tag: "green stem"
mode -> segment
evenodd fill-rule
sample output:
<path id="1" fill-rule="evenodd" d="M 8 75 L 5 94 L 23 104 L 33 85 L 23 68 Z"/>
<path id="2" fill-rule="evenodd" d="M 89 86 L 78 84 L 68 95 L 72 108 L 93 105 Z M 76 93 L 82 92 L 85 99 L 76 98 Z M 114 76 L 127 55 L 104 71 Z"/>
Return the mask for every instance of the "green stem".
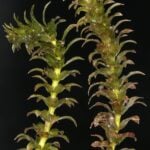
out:
<path id="1" fill-rule="evenodd" d="M 46 137 L 48 136 L 45 136 L 41 137 L 41 138 L 39 142 L 39 146 L 40 144 L 41 149 L 43 149 L 45 145 L 48 138 Z M 48 133 L 51 127 L 51 123 L 46 121 L 45 123 L 44 132 L 47 133 Z M 54 115 L 55 109 L 57 108 L 51 107 L 49 109 L 49 113 L 52 115 Z"/>
<path id="2" fill-rule="evenodd" d="M 47 136 L 44 136 L 40 138 L 39 145 L 41 148 L 42 149 L 43 149 L 45 145 L 48 138 Z M 51 123 L 47 121 L 45 122 L 44 133 L 49 133 L 49 131 L 51 127 Z M 53 79 L 52 84 L 53 89 L 55 89 L 58 85 L 59 84 L 59 80 L 54 80 Z M 54 107 L 49 107 L 49 113 L 52 115 L 54 115 L 56 108 Z M 57 68 L 55 68 L 54 71 L 57 77 L 60 75 L 61 71 L 61 69 Z M 57 97 L 57 93 L 56 92 L 52 92 L 51 94 L 51 98 L 54 99 Z"/>
<path id="3" fill-rule="evenodd" d="M 121 117 L 121 115 L 120 114 L 116 113 L 115 117 L 116 131 L 117 135 L 120 129 Z M 111 142 L 110 146 L 112 150 L 115 150 L 116 146 L 118 143 L 114 141 L 112 142 Z"/>

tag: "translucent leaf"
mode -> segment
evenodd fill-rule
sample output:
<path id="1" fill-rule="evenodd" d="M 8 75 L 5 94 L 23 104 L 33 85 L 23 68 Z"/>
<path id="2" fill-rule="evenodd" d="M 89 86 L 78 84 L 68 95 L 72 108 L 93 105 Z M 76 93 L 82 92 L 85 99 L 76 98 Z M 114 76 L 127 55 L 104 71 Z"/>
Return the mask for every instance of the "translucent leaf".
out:
<path id="1" fill-rule="evenodd" d="M 79 56 L 74 56 L 76 57 L 73 57 L 67 61 L 66 62 L 63 67 L 65 67 L 75 61 L 84 60 L 83 58 Z"/>
<path id="2" fill-rule="evenodd" d="M 32 56 L 30 59 L 30 61 L 37 60 L 41 60 L 47 63 L 48 63 L 48 60 L 45 58 L 41 56 Z"/>
<path id="3" fill-rule="evenodd" d="M 133 30 L 128 28 L 121 30 L 118 35 L 117 38 L 119 42 L 120 40 L 124 35 L 124 34 L 128 34 L 132 32 L 133 32 Z"/>
<path id="4" fill-rule="evenodd" d="M 134 133 L 132 132 L 126 132 L 124 133 L 120 133 L 119 136 L 120 139 L 119 142 L 120 143 L 126 139 L 127 138 L 131 138 L 135 140 L 136 142 L 137 140 Z"/>
<path id="5" fill-rule="evenodd" d="M 45 13 L 46 15 L 46 11 L 48 7 L 51 3 L 52 2 L 48 2 L 44 7 L 42 14 L 43 24 L 46 25 L 46 23 L 45 16 L 46 16 Z"/>
<path id="6" fill-rule="evenodd" d="M 77 87 L 81 88 L 81 86 L 79 84 L 75 83 L 69 83 L 64 85 L 64 89 L 65 89 L 70 92 L 72 87 Z"/>
<path id="7" fill-rule="evenodd" d="M 123 16 L 123 14 L 119 12 L 116 12 L 116 13 L 110 16 L 109 19 L 111 23 L 114 18 Z"/>
<path id="8" fill-rule="evenodd" d="M 60 117 L 53 123 L 58 122 L 62 120 L 69 120 L 74 123 L 74 124 L 77 128 L 77 124 L 74 118 L 70 116 L 62 116 Z"/>
<path id="9" fill-rule="evenodd" d="M 97 70 L 96 70 L 89 75 L 88 79 L 88 83 L 91 84 L 91 80 L 94 78 L 97 79 L 95 78 L 99 75 L 105 75 L 103 76 L 107 75 L 102 71 L 104 70 L 101 69 Z"/>
<path id="10" fill-rule="evenodd" d="M 124 60 L 125 56 L 129 53 L 136 53 L 136 51 L 134 50 L 125 50 L 121 52 L 117 55 L 117 61 L 120 63 Z"/>
<path id="11" fill-rule="evenodd" d="M 72 98 L 64 98 L 60 99 L 57 105 L 57 108 L 61 107 L 62 105 L 66 105 L 70 107 L 71 107 L 78 103 L 76 99 Z"/>
<path id="12" fill-rule="evenodd" d="M 23 140 L 26 140 L 30 142 L 34 142 L 34 139 L 28 135 L 23 133 L 20 134 L 15 137 L 15 141 L 16 139 L 18 143 L 19 142 Z"/>
<path id="13" fill-rule="evenodd" d="M 112 111 L 109 105 L 107 104 L 105 104 L 101 102 L 96 102 L 95 104 L 90 107 L 90 109 L 92 109 L 96 107 L 101 106 L 105 108 L 106 109 L 108 110 L 106 111 L 112 112 Z"/>
<path id="14" fill-rule="evenodd" d="M 113 0 L 104 0 L 104 5 L 112 4 L 116 2 Z"/>
<path id="15" fill-rule="evenodd" d="M 105 150 L 108 146 L 109 148 L 109 144 L 108 141 L 95 141 L 90 145 L 94 148 L 101 148 L 101 150 Z"/>
<path id="16" fill-rule="evenodd" d="M 107 91 L 103 90 L 103 86 L 100 86 L 98 91 L 97 91 L 93 94 L 92 95 L 89 100 L 88 103 L 89 104 L 90 104 L 94 97 L 98 97 L 102 96 L 106 97 L 106 98 L 111 100 L 111 99 L 107 93 Z"/>
<path id="17" fill-rule="evenodd" d="M 77 26 L 76 24 L 72 24 L 68 26 L 65 30 L 63 34 L 62 40 L 63 42 L 66 38 L 66 37 L 71 30 L 78 27 Z"/>
<path id="18" fill-rule="evenodd" d="M 97 134 L 93 134 L 90 136 L 98 138 L 101 142 L 102 141 L 105 139 L 100 135 Z"/>
<path id="19" fill-rule="evenodd" d="M 32 94 L 28 99 L 28 100 L 36 98 L 38 101 L 41 100 L 46 101 L 46 97 L 42 95 L 38 94 Z"/>
<path id="20" fill-rule="evenodd" d="M 76 10 L 75 15 L 80 15 L 81 12 L 85 12 L 85 8 L 84 7 L 80 7 Z"/>
<path id="21" fill-rule="evenodd" d="M 92 42 L 97 44 L 98 42 L 99 44 L 99 40 L 97 39 L 85 39 L 81 47 L 83 47 L 88 43 Z"/>
<path id="22" fill-rule="evenodd" d="M 132 121 L 138 124 L 139 124 L 140 120 L 139 116 L 135 115 L 130 117 L 129 117 L 121 121 L 121 125 L 120 130 L 126 127 L 130 120 L 131 121 Z"/>
<path id="23" fill-rule="evenodd" d="M 99 68 L 100 65 L 104 67 L 106 67 L 106 65 L 102 60 L 101 58 L 96 58 L 98 59 L 94 59 L 92 63 L 93 65 L 96 69 L 100 69 Z"/>
<path id="24" fill-rule="evenodd" d="M 81 30 L 80 35 L 82 37 L 84 33 L 88 32 L 89 30 L 90 25 L 89 27 L 88 25 L 86 26 Z"/>
<path id="25" fill-rule="evenodd" d="M 90 53 L 89 56 L 89 62 L 91 63 L 93 59 L 93 58 L 95 55 L 99 55 L 100 54 L 96 51 L 98 50 L 95 51 Z"/>
<path id="26" fill-rule="evenodd" d="M 129 22 L 131 20 L 125 19 L 119 21 L 113 26 L 113 30 L 116 31 L 117 29 L 122 23 Z"/>
<path id="27" fill-rule="evenodd" d="M 120 43 L 120 48 L 121 50 L 124 46 L 125 45 L 129 43 L 137 44 L 137 42 L 133 40 L 127 40 Z"/>
<path id="28" fill-rule="evenodd" d="M 29 74 L 36 72 L 44 73 L 43 72 L 45 71 L 41 68 L 35 68 L 31 69 L 28 73 Z"/>
<path id="29" fill-rule="evenodd" d="M 48 83 L 46 79 L 40 75 L 34 75 L 31 77 L 39 79 L 45 83 Z"/>
<path id="30" fill-rule="evenodd" d="M 136 89 L 136 85 L 139 83 L 136 82 L 128 82 L 124 84 L 123 87 L 125 90 L 132 89 Z"/>
<path id="31" fill-rule="evenodd" d="M 93 88 L 96 86 L 100 85 L 102 83 L 100 82 L 96 82 L 92 84 L 89 86 L 88 93 L 89 96 L 90 94 L 90 92 L 92 89 Z"/>
<path id="32" fill-rule="evenodd" d="M 49 138 L 61 138 L 65 140 L 65 141 L 69 143 L 69 140 L 67 136 L 63 134 L 65 133 L 64 132 L 57 129 L 51 129 L 49 133 Z"/>
<path id="33" fill-rule="evenodd" d="M 41 83 L 37 83 L 34 88 L 34 90 L 35 92 L 41 88 L 45 88 L 48 92 L 48 89 L 51 89 L 51 86 L 49 84 Z"/>
<path id="34" fill-rule="evenodd" d="M 106 16 L 109 16 L 110 12 L 111 14 L 112 9 L 116 8 L 116 7 L 124 5 L 124 4 L 119 3 L 115 3 L 113 4 L 109 7 L 105 13 Z"/>
<path id="35" fill-rule="evenodd" d="M 137 150 L 133 148 L 121 148 L 123 149 L 119 149 L 122 150 Z"/>
<path id="36" fill-rule="evenodd" d="M 121 77 L 121 85 L 122 85 L 126 82 L 129 80 L 127 79 L 134 75 L 145 75 L 143 72 L 139 71 L 132 71 L 128 73 L 128 74 Z"/>
<path id="37" fill-rule="evenodd" d="M 86 40 L 83 38 L 76 38 L 72 40 L 67 46 L 65 52 L 67 52 L 70 48 L 72 46 L 77 42 Z"/>
<path id="38" fill-rule="evenodd" d="M 135 64 L 134 61 L 127 59 L 129 60 L 125 60 L 122 64 L 123 67 L 126 68 L 128 64 L 129 65 L 134 65 Z"/>
<path id="39" fill-rule="evenodd" d="M 27 145 L 27 149 L 25 150 L 31 150 L 35 148 L 35 147 L 32 143 L 28 143 Z"/>
<path id="40" fill-rule="evenodd" d="M 27 113 L 27 116 L 34 115 L 37 117 L 41 116 L 42 112 L 39 110 L 34 110 L 32 111 Z"/>
<path id="41" fill-rule="evenodd" d="M 141 99 L 143 99 L 143 97 L 142 97 L 135 96 L 130 98 L 126 101 L 125 102 L 125 103 L 123 107 L 122 115 L 126 112 L 127 112 L 129 108 L 130 108 L 135 104 L 140 104 L 138 100 Z M 145 106 L 147 105 L 144 103 L 140 103 Z"/>

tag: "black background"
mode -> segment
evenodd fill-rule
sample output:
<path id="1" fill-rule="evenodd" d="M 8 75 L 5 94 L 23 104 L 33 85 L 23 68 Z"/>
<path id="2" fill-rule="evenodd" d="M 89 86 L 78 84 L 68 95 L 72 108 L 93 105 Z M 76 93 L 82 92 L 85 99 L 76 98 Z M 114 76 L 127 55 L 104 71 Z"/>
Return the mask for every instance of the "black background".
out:
<path id="1" fill-rule="evenodd" d="M 34 117 L 28 118 L 26 117 L 26 113 L 36 107 L 34 103 L 26 100 L 29 95 L 33 92 L 33 87 L 35 83 L 33 78 L 32 80 L 29 75 L 27 75 L 28 70 L 32 68 L 33 64 L 28 61 L 29 57 L 24 49 L 14 54 L 12 53 L 11 46 L 6 39 L 2 26 L 4 22 L 8 23 L 13 22 L 12 15 L 14 12 L 21 18 L 22 14 L 25 9 L 29 10 L 29 9 L 33 3 L 36 3 L 36 14 L 40 20 L 41 9 L 47 1 L 45 0 L 6 0 L 0 2 L 0 150 L 15 150 L 22 145 L 20 144 L 16 144 L 13 139 L 18 133 L 22 132 L 24 128 L 30 126 L 33 120 L 34 122 Z M 130 124 L 128 129 L 135 131 L 137 135 L 138 140 L 135 144 L 132 140 L 125 141 L 124 144 L 130 146 L 130 147 L 134 146 L 138 150 L 145 150 L 149 147 L 150 129 L 149 131 L 150 123 L 150 104 L 149 100 L 150 96 L 150 92 L 149 88 L 150 82 L 150 71 L 149 67 L 150 63 L 149 37 L 150 33 L 150 16 L 149 18 L 150 11 L 148 1 L 126 0 L 122 0 L 121 2 L 125 3 L 125 7 L 121 9 L 125 16 L 127 18 L 131 19 L 130 27 L 131 27 L 136 31 L 130 36 L 138 42 L 138 45 L 136 46 L 137 52 L 136 56 L 132 57 L 136 64 L 134 67 L 129 67 L 129 69 L 136 70 L 140 70 L 146 73 L 146 77 L 136 77 L 133 79 L 139 82 L 138 89 L 132 94 L 145 97 L 145 101 L 149 106 L 145 108 L 138 106 L 133 108 L 130 112 L 132 114 L 139 114 L 141 117 L 141 123 L 139 127 L 134 124 Z M 80 69 L 82 75 L 74 79 L 86 88 L 80 89 L 74 89 L 71 94 L 79 100 L 78 108 L 77 106 L 71 110 L 66 107 L 58 111 L 58 113 L 69 114 L 75 117 L 78 123 L 78 128 L 76 129 L 71 123 L 65 122 L 60 123 L 59 127 L 64 129 L 66 133 L 70 138 L 70 144 L 62 142 L 62 149 L 71 150 L 75 149 L 78 150 L 85 150 L 90 149 L 89 146 L 91 142 L 90 137 L 90 132 L 88 128 L 92 117 L 92 113 L 89 113 L 87 103 L 88 99 L 87 92 L 88 85 L 86 80 L 88 75 L 92 70 L 91 66 L 87 60 L 87 56 L 90 51 L 93 47 L 91 44 L 81 49 L 79 44 L 75 45 L 67 55 L 67 59 L 68 58 L 74 55 L 82 55 L 86 60 L 85 62 L 75 63 L 72 67 Z M 67 11 L 67 6 L 70 2 L 68 1 L 64 3 L 60 0 L 52 0 L 52 4 L 49 8 L 47 16 L 48 19 L 54 17 L 58 15 L 69 20 L 59 28 L 60 37 L 62 32 L 69 23 L 73 23 L 75 21 L 74 16 L 74 10 Z M 72 32 L 68 39 L 69 39 L 79 35 L 74 32 Z"/>

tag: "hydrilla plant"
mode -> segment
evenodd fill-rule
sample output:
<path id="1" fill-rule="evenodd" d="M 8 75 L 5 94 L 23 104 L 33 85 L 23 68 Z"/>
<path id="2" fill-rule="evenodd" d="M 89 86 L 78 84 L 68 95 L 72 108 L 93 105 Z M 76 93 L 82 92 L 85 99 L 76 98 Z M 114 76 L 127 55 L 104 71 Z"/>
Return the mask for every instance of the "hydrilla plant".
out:
<path id="1" fill-rule="evenodd" d="M 136 140 L 135 134 L 132 132 L 124 132 L 123 130 L 131 120 L 132 121 L 139 124 L 140 119 L 138 115 L 134 115 L 126 118 L 124 115 L 133 105 L 137 104 L 141 104 L 145 106 L 145 103 L 141 102 L 142 98 L 137 96 L 129 97 L 127 93 L 129 89 L 136 89 L 137 82 L 130 81 L 130 77 L 137 74 L 144 75 L 141 71 L 132 71 L 127 74 L 124 74 L 124 70 L 128 65 L 132 65 L 135 63 L 127 57 L 127 53 L 136 53 L 135 50 L 128 49 L 128 44 L 137 43 L 133 40 L 128 40 L 128 34 L 134 30 L 128 28 L 122 29 L 120 27 L 123 23 L 131 21 L 127 19 L 117 19 L 122 16 L 122 13 L 114 11 L 117 7 L 124 5 L 113 0 L 74 0 L 70 6 L 70 8 L 72 7 L 76 10 L 76 14 L 85 13 L 78 21 L 76 27 L 79 27 L 85 25 L 81 31 L 81 35 L 85 37 L 85 41 L 83 45 L 87 43 L 92 41 L 96 43 L 96 49 L 89 54 L 89 61 L 95 69 L 89 76 L 88 81 L 89 85 L 89 90 L 88 92 L 91 96 L 89 100 L 89 104 L 92 105 L 90 109 L 97 107 L 103 107 L 104 111 L 98 112 L 91 124 L 91 128 L 94 127 L 100 127 L 104 129 L 106 138 L 99 134 L 91 135 L 99 139 L 95 141 L 90 145 L 94 148 L 99 148 L 103 150 L 115 150 L 116 146 L 120 144 L 124 139 L 128 138 L 132 138 Z M 100 76 L 102 81 L 96 81 L 92 79 L 96 78 Z M 98 102 L 93 103 L 93 99 L 98 96 Z M 120 150 L 132 150 L 129 148 L 123 148 Z M 94 89 L 97 89 L 92 95 L 91 94 Z"/>
<path id="2" fill-rule="evenodd" d="M 34 16 L 34 6 L 32 7 L 29 20 L 26 16 L 26 11 L 24 14 L 24 23 L 18 20 L 16 16 L 13 16 L 17 24 L 17 27 L 5 24 L 4 28 L 7 34 L 7 37 L 12 46 L 13 51 L 20 49 L 22 44 L 24 44 L 27 51 L 31 58 L 30 60 L 41 60 L 46 63 L 46 68 L 34 68 L 29 71 L 35 79 L 36 77 L 41 82 L 36 84 L 34 89 L 35 93 L 30 96 L 29 99 L 35 99 L 37 102 L 42 101 L 45 105 L 47 109 L 41 110 L 34 110 L 28 113 L 28 115 L 34 114 L 41 119 L 38 123 L 34 123 L 32 127 L 25 129 L 25 132 L 17 136 L 18 141 L 26 139 L 28 142 L 25 149 L 30 150 L 36 149 L 37 150 L 57 150 L 61 148 L 59 142 L 52 142 L 51 139 L 56 137 L 60 137 L 69 142 L 68 137 L 61 131 L 53 126 L 57 122 L 64 119 L 70 119 L 76 126 L 76 121 L 70 116 L 58 116 L 56 113 L 56 109 L 65 104 L 70 107 L 78 102 L 73 98 L 60 98 L 60 94 L 65 90 L 70 91 L 72 87 L 76 86 L 80 87 L 77 83 L 71 83 L 63 84 L 62 82 L 70 75 L 75 76 L 80 73 L 78 70 L 66 70 L 65 67 L 76 60 L 82 60 L 82 57 L 76 56 L 69 60 L 65 61 L 65 55 L 71 46 L 76 42 L 81 40 L 84 41 L 82 47 L 87 43 L 92 42 L 96 43 L 96 49 L 89 54 L 89 61 L 95 69 L 89 76 L 88 80 L 89 86 L 88 94 L 91 95 L 89 102 L 91 106 L 90 109 L 97 107 L 103 107 L 102 111 L 98 112 L 91 123 L 91 127 L 101 127 L 105 132 L 105 136 L 100 134 L 91 134 L 98 139 L 91 144 L 92 147 L 104 150 L 115 150 L 118 145 L 127 138 L 132 138 L 136 140 L 135 134 L 131 131 L 125 132 L 123 131 L 130 121 L 139 124 L 140 120 L 139 115 L 134 115 L 127 118 L 125 114 L 133 105 L 138 104 L 146 106 L 146 104 L 142 102 L 142 98 L 137 96 L 128 97 L 128 89 L 136 89 L 137 82 L 132 82 L 129 78 L 134 75 L 145 75 L 140 71 L 132 71 L 127 74 L 124 71 L 128 65 L 132 65 L 135 63 L 127 57 L 129 53 L 136 53 L 136 51 L 128 49 L 128 44 L 137 43 L 133 40 L 128 40 L 128 34 L 134 30 L 127 28 L 123 29 L 119 28 L 122 24 L 129 21 L 128 19 L 117 19 L 122 16 L 122 13 L 114 11 L 118 6 L 122 6 L 123 4 L 110 0 L 72 0 L 72 1 L 68 8 L 74 8 L 77 16 L 84 11 L 84 15 L 78 20 L 77 24 L 70 24 L 65 31 L 61 40 L 57 40 L 57 25 L 62 22 L 64 22 L 64 20 L 57 17 L 48 22 L 45 21 L 45 13 L 49 3 L 45 7 L 43 11 L 43 20 L 41 24 Z M 80 29 L 81 25 L 83 27 L 81 30 L 81 38 L 76 38 L 71 41 L 65 47 L 65 39 L 68 34 L 73 28 Z M 34 130 L 34 136 L 29 135 L 30 130 Z M 135 150 L 132 148 L 123 148 L 120 150 Z M 98 98 L 98 102 L 94 102 L 96 96 Z M 45 90 L 44 95 L 41 89 Z"/>
<path id="3" fill-rule="evenodd" d="M 30 70 L 28 74 L 32 74 L 32 77 L 38 79 L 39 82 L 35 85 L 34 89 L 34 93 L 28 99 L 33 99 L 37 102 L 43 102 L 46 107 L 42 110 L 37 109 L 32 111 L 28 113 L 28 116 L 33 114 L 40 119 L 39 120 L 38 123 L 34 123 L 31 127 L 25 129 L 24 133 L 19 134 L 16 138 L 18 142 L 22 140 L 27 140 L 27 145 L 21 150 L 56 150 L 60 149 L 60 143 L 54 139 L 61 138 L 65 140 L 65 141 L 69 142 L 69 138 L 63 133 L 65 132 L 56 128 L 55 124 L 60 121 L 65 119 L 70 120 L 77 126 L 77 124 L 74 118 L 70 116 L 58 116 L 56 110 L 63 105 L 66 105 L 70 107 L 74 106 L 77 102 L 77 100 L 71 97 L 62 97 L 61 94 L 65 90 L 70 92 L 73 87 L 80 87 L 80 85 L 76 83 L 68 82 L 70 83 L 63 83 L 67 77 L 71 76 L 75 76 L 81 73 L 77 70 L 68 70 L 64 68 L 76 60 L 84 60 L 80 57 L 76 56 L 68 60 L 65 59 L 65 55 L 69 49 L 76 40 L 71 42 L 65 46 L 66 45 L 64 40 L 68 33 L 68 29 L 64 32 L 65 34 L 61 40 L 57 40 L 57 26 L 66 20 L 59 18 L 61 17 L 57 17 L 46 23 L 45 17 L 46 9 L 50 3 L 47 3 L 44 8 L 43 13 L 43 19 L 41 24 L 35 17 L 34 14 L 34 5 L 30 12 L 30 19 L 27 18 L 26 12 L 24 12 L 24 23 L 22 22 L 14 15 L 14 17 L 17 27 L 15 27 L 11 24 L 9 25 L 5 24 L 4 27 L 5 31 L 7 34 L 6 36 L 10 43 L 12 43 L 12 47 L 13 51 L 21 50 L 21 45 L 24 44 L 27 51 L 30 56 L 31 56 L 30 61 L 40 60 L 45 63 L 46 67 L 42 68 L 40 67 L 36 67 Z M 35 134 L 30 134 L 32 130 Z"/>

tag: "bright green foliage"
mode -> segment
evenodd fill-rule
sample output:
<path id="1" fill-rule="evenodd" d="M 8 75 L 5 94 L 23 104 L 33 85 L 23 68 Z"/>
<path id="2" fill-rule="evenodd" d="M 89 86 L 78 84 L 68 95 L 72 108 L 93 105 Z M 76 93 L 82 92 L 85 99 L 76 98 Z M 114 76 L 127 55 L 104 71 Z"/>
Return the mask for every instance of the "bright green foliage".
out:
<path id="1" fill-rule="evenodd" d="M 92 104 L 95 97 L 99 98 L 98 102 L 91 106 L 91 109 L 97 107 L 101 107 L 105 108 L 105 112 L 99 112 L 95 117 L 90 127 L 102 127 L 104 130 L 106 135 L 106 139 L 101 136 L 97 134 L 93 136 L 99 139 L 91 144 L 92 148 L 97 148 L 111 150 L 115 150 L 116 146 L 122 142 L 126 138 L 132 138 L 136 140 L 134 133 L 130 132 L 125 132 L 119 131 L 125 128 L 129 121 L 132 121 L 138 124 L 140 120 L 139 116 L 135 115 L 121 120 L 121 116 L 125 114 L 134 104 L 141 104 L 145 106 L 144 102 L 138 101 L 142 98 L 137 96 L 129 97 L 127 95 L 127 91 L 130 89 L 136 89 L 137 82 L 132 82 L 128 80 L 131 76 L 139 74 L 144 75 L 144 73 L 137 71 L 133 71 L 127 74 L 128 75 L 123 75 L 123 69 L 127 67 L 127 65 L 132 65 L 135 63 L 133 61 L 128 59 L 127 56 L 128 53 L 135 53 L 135 50 L 126 50 L 126 44 L 132 43 L 136 43 L 135 41 L 126 39 L 127 35 L 133 30 L 126 28 L 127 29 L 118 30 L 118 27 L 122 24 L 129 21 L 128 19 L 119 20 L 114 24 L 111 23 L 115 21 L 115 18 L 121 17 L 123 15 L 119 12 L 114 12 L 114 9 L 119 6 L 122 6 L 123 4 L 116 2 L 112 0 L 74 0 L 70 6 L 76 9 L 76 14 L 80 14 L 81 12 L 85 12 L 84 16 L 80 18 L 76 26 L 78 27 L 85 25 L 81 32 L 81 36 L 86 36 L 83 45 L 87 43 L 92 41 L 96 42 L 96 49 L 90 53 L 89 58 L 90 64 L 91 62 L 95 69 L 96 70 L 89 75 L 89 93 L 90 95 L 94 87 L 98 90 L 92 94 L 89 101 L 89 104 Z M 104 76 L 104 80 L 96 82 L 93 82 L 93 79 L 98 77 L 96 76 Z M 100 100 L 102 99 L 109 101 L 108 103 Z M 132 150 L 127 148 L 121 150 Z M 93 39 L 93 36 L 97 36 L 97 38 Z"/>
<path id="2" fill-rule="evenodd" d="M 67 83 L 63 84 L 62 82 L 69 76 L 75 76 L 81 73 L 77 70 L 66 70 L 64 67 L 75 61 L 79 60 L 83 60 L 82 58 L 77 56 L 70 59 L 66 61 L 65 59 L 65 55 L 67 51 L 74 42 L 71 42 L 65 49 L 64 44 L 65 44 L 63 40 L 57 40 L 57 34 L 56 30 L 59 23 L 64 22 L 64 20 L 57 17 L 46 23 L 45 18 L 45 13 L 49 3 L 45 7 L 43 13 L 43 23 L 38 22 L 34 15 L 34 6 L 32 7 L 30 15 L 31 17 L 29 20 L 26 16 L 26 13 L 24 13 L 24 19 L 25 23 L 20 22 L 14 15 L 14 18 L 17 24 L 17 28 L 12 25 L 4 25 L 4 28 L 7 34 L 7 38 L 12 45 L 13 52 L 20 49 L 22 44 L 24 44 L 28 53 L 30 54 L 31 58 L 30 60 L 41 60 L 46 63 L 47 67 L 43 68 L 34 68 L 29 71 L 33 78 L 39 79 L 39 83 L 36 84 L 34 88 L 34 93 L 28 99 L 33 99 L 37 101 L 37 102 L 42 101 L 45 105 L 47 109 L 41 110 L 34 110 L 28 113 L 29 116 L 33 114 L 41 120 L 39 123 L 35 124 L 31 127 L 26 129 L 24 133 L 20 134 L 16 137 L 17 141 L 26 140 L 28 141 L 26 148 L 22 148 L 22 150 L 56 150 L 60 149 L 60 145 L 58 141 L 54 141 L 54 139 L 61 138 L 68 142 L 70 142 L 68 138 L 64 133 L 64 131 L 61 131 L 54 127 L 54 124 L 62 120 L 69 120 L 73 122 L 77 127 L 76 121 L 70 116 L 59 116 L 56 114 L 56 110 L 63 105 L 66 105 L 70 107 L 74 106 L 77 102 L 77 100 L 71 97 L 65 97 L 60 99 L 59 95 L 65 90 L 70 92 L 73 87 L 81 87 L 76 83 Z M 33 138 L 28 134 L 31 129 L 35 134 Z M 41 94 L 40 89 L 46 90 L 46 95 Z M 66 29 L 66 33 L 68 29 Z"/>

